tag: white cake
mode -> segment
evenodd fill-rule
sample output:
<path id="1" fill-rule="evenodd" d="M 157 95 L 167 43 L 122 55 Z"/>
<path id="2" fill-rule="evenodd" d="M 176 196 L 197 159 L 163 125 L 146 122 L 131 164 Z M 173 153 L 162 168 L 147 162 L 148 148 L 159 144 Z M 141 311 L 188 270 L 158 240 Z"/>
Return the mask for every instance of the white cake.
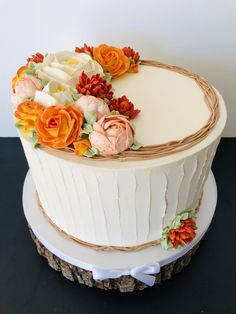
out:
<path id="1" fill-rule="evenodd" d="M 161 238 L 163 230 L 175 215 L 189 208 L 196 208 L 201 196 L 204 184 L 208 176 L 220 137 L 226 123 L 226 112 L 223 100 L 219 93 L 213 89 L 217 96 L 218 108 L 218 115 L 212 128 L 208 130 L 198 139 L 190 137 L 189 145 L 181 147 L 181 140 L 205 128 L 211 114 L 202 90 L 196 82 L 195 78 L 202 79 L 197 76 L 192 77 L 178 72 L 173 68 L 153 66 L 151 63 L 140 65 L 138 74 L 126 73 L 112 80 L 112 86 L 117 97 L 125 94 L 141 111 L 133 123 L 135 127 L 135 138 L 145 146 L 173 145 L 173 141 L 178 141 L 180 149 L 174 149 L 160 155 L 141 158 L 131 158 L 126 156 L 119 158 L 91 158 L 83 157 L 79 158 L 72 152 L 46 147 L 33 148 L 28 136 L 19 132 L 20 137 L 36 187 L 42 207 L 48 219 L 60 230 L 79 242 L 104 248 L 111 247 L 138 247 Z"/>

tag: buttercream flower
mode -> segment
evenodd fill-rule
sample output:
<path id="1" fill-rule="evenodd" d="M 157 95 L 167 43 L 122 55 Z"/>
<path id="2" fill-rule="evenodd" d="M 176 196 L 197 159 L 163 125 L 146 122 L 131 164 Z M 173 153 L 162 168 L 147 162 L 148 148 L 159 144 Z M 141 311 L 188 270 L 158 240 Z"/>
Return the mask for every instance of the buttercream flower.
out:
<path id="1" fill-rule="evenodd" d="M 86 151 L 92 147 L 90 141 L 87 139 L 83 139 L 79 140 L 73 143 L 74 149 L 75 154 L 80 157 L 83 156 L 83 155 Z"/>
<path id="2" fill-rule="evenodd" d="M 37 73 L 40 79 L 54 80 L 60 83 L 67 84 L 71 87 L 75 89 L 75 86 L 77 82 L 77 79 L 83 71 L 90 76 L 97 73 L 103 73 L 102 67 L 87 54 L 85 53 L 79 53 L 66 51 L 62 51 L 54 54 L 50 54 L 44 58 L 43 63 L 39 64 L 39 69 Z"/>
<path id="3" fill-rule="evenodd" d="M 179 227 L 175 229 L 171 229 L 169 233 L 169 238 L 171 242 L 173 247 L 176 248 L 180 245 L 186 245 L 192 241 L 195 238 L 196 234 L 195 229 L 196 231 L 196 223 L 192 218 L 188 218 L 188 219 L 181 221 L 180 227 Z"/>
<path id="4" fill-rule="evenodd" d="M 94 112 L 96 115 L 97 119 L 100 119 L 102 116 L 107 115 L 110 113 L 108 106 L 102 99 L 94 97 L 95 96 L 81 96 L 76 102 L 75 104 L 84 114 L 90 112 Z"/>
<path id="5" fill-rule="evenodd" d="M 44 110 L 44 106 L 43 106 L 36 102 L 30 101 L 26 101 L 18 105 L 17 109 L 14 114 L 17 119 L 18 119 L 21 126 L 23 126 L 22 132 L 26 133 L 34 128 L 35 122 L 40 115 L 41 115 Z"/>
<path id="6" fill-rule="evenodd" d="M 87 74 L 83 72 L 80 76 L 79 79 L 78 83 L 76 86 L 77 91 L 82 94 L 85 95 L 90 95 L 104 99 L 105 97 L 109 100 L 111 100 L 113 96 L 112 85 L 107 83 L 105 79 L 98 74 L 93 75 L 90 79 Z"/>
<path id="7" fill-rule="evenodd" d="M 35 101 L 37 101 L 48 107 L 53 105 L 60 104 L 65 104 L 70 103 L 73 101 L 72 97 L 73 91 L 68 85 L 52 80 L 53 81 L 49 81 L 43 89 L 43 90 L 36 93 L 35 96 Z"/>
<path id="8" fill-rule="evenodd" d="M 91 55 L 92 55 L 92 53 L 93 47 L 88 46 L 85 42 L 83 47 L 77 47 L 75 48 L 75 52 L 80 53 L 87 53 Z"/>
<path id="9" fill-rule="evenodd" d="M 15 76 L 13 77 L 12 82 L 12 89 L 14 93 L 15 91 L 15 87 L 17 83 L 22 77 L 24 75 L 24 71 L 28 69 L 28 67 L 27 66 L 23 66 L 19 68 Z"/>
<path id="10" fill-rule="evenodd" d="M 57 148 L 64 148 L 74 142 L 78 137 L 80 133 L 83 120 L 83 115 L 78 108 L 73 105 L 69 104 L 68 106 L 60 105 L 55 106 L 47 107 L 37 120 L 36 119 L 35 126 L 35 130 L 38 136 L 38 142 L 43 145 L 48 147 Z"/>
<path id="11" fill-rule="evenodd" d="M 138 71 L 138 66 L 140 62 L 140 60 L 139 62 L 140 57 L 139 53 L 134 51 L 131 47 L 127 46 L 129 47 L 125 47 L 122 49 L 124 53 L 130 60 L 130 66 L 128 72 L 135 73 L 139 72 Z"/>
<path id="12" fill-rule="evenodd" d="M 28 62 L 42 63 L 44 59 L 44 57 L 41 53 L 37 52 L 34 56 L 33 54 L 32 57 L 27 58 L 27 62 L 30 63 Z"/>
<path id="13" fill-rule="evenodd" d="M 37 90 L 41 90 L 42 88 L 40 81 L 36 78 L 30 75 L 22 74 L 16 84 L 14 88 L 14 93 L 12 96 L 12 101 L 14 110 L 20 103 L 21 103 L 25 100 L 31 98 L 33 99 Z"/>
<path id="14" fill-rule="evenodd" d="M 112 99 L 109 103 L 109 108 L 112 112 L 114 110 L 119 112 L 121 114 L 128 117 L 129 119 L 133 119 L 138 115 L 140 111 L 139 109 L 135 109 L 133 104 L 126 96 L 122 96 L 117 99 Z"/>
<path id="15" fill-rule="evenodd" d="M 99 46 L 94 48 L 93 49 L 93 57 L 102 67 L 105 72 L 110 72 L 110 75 L 113 77 L 119 76 L 128 71 L 128 70 L 130 66 L 130 61 L 129 59 L 124 53 L 121 49 L 103 44 Z"/>
<path id="16" fill-rule="evenodd" d="M 91 143 L 92 147 L 96 148 L 102 156 L 106 156 L 113 155 L 117 154 L 127 149 L 132 145 L 134 138 L 134 130 L 129 121 L 125 117 L 117 115 L 106 115 L 99 120 L 93 124 L 93 131 L 89 135 L 89 139 Z"/>

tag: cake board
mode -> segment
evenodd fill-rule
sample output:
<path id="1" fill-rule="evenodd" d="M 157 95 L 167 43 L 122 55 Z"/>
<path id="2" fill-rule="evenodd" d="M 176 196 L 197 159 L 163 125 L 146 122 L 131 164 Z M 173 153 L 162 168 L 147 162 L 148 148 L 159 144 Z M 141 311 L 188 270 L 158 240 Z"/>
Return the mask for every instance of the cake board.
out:
<path id="1" fill-rule="evenodd" d="M 217 199 L 217 189 L 213 173 L 211 172 L 205 184 L 203 196 L 196 223 L 198 228 L 196 236 L 192 242 L 188 245 L 179 250 L 163 250 L 160 245 L 147 248 L 142 250 L 129 252 L 111 251 L 96 251 L 81 245 L 70 239 L 54 228 L 45 217 L 38 205 L 35 186 L 32 178 L 30 172 L 28 172 L 25 179 L 23 190 L 23 206 L 26 219 L 28 223 L 32 238 L 36 245 L 39 254 L 47 259 L 50 266 L 56 270 L 61 272 L 67 279 L 88 285 L 104 289 L 117 289 L 122 292 L 132 291 L 136 289 L 141 290 L 149 286 L 154 285 L 171 278 L 173 274 L 180 272 L 184 267 L 188 265 L 193 255 L 199 246 L 200 241 L 207 231 L 211 222 L 215 211 Z"/>

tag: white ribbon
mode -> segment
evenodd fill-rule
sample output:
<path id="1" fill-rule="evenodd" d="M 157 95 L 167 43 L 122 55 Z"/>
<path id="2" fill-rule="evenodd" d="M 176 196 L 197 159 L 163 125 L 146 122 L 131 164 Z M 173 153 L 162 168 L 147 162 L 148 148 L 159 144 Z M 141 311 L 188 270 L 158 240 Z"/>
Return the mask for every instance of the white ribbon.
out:
<path id="1" fill-rule="evenodd" d="M 149 286 L 153 286 L 155 282 L 155 278 L 154 274 L 156 274 L 160 272 L 160 266 L 158 262 L 155 263 L 151 265 L 146 265 L 138 267 L 135 267 L 128 270 L 121 270 L 117 269 L 113 270 L 101 269 L 102 268 L 93 267 L 92 271 L 94 280 L 98 280 L 113 279 L 118 278 L 124 275 L 130 275 L 134 278 L 144 283 Z"/>

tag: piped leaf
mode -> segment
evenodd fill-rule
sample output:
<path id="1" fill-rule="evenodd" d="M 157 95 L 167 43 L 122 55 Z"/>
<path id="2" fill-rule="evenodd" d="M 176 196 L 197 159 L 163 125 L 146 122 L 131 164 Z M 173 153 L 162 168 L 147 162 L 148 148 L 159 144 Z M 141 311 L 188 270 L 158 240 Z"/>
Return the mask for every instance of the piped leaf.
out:
<path id="1" fill-rule="evenodd" d="M 91 148 L 86 150 L 84 154 L 83 155 L 87 157 L 91 158 L 99 154 L 97 149 L 94 147 Z"/>
<path id="2" fill-rule="evenodd" d="M 133 143 L 130 148 L 132 150 L 137 150 L 141 148 L 142 147 L 144 146 L 140 143 L 135 139 L 134 139 Z"/>
<path id="3" fill-rule="evenodd" d="M 96 113 L 94 112 L 86 112 L 84 115 L 85 121 L 86 119 L 87 124 L 90 124 L 92 126 L 96 120 Z"/>
<path id="4" fill-rule="evenodd" d="M 86 134 L 88 135 L 89 134 L 93 131 L 93 129 L 92 125 L 88 123 L 84 123 L 82 133 L 81 131 L 81 135 Z"/>

